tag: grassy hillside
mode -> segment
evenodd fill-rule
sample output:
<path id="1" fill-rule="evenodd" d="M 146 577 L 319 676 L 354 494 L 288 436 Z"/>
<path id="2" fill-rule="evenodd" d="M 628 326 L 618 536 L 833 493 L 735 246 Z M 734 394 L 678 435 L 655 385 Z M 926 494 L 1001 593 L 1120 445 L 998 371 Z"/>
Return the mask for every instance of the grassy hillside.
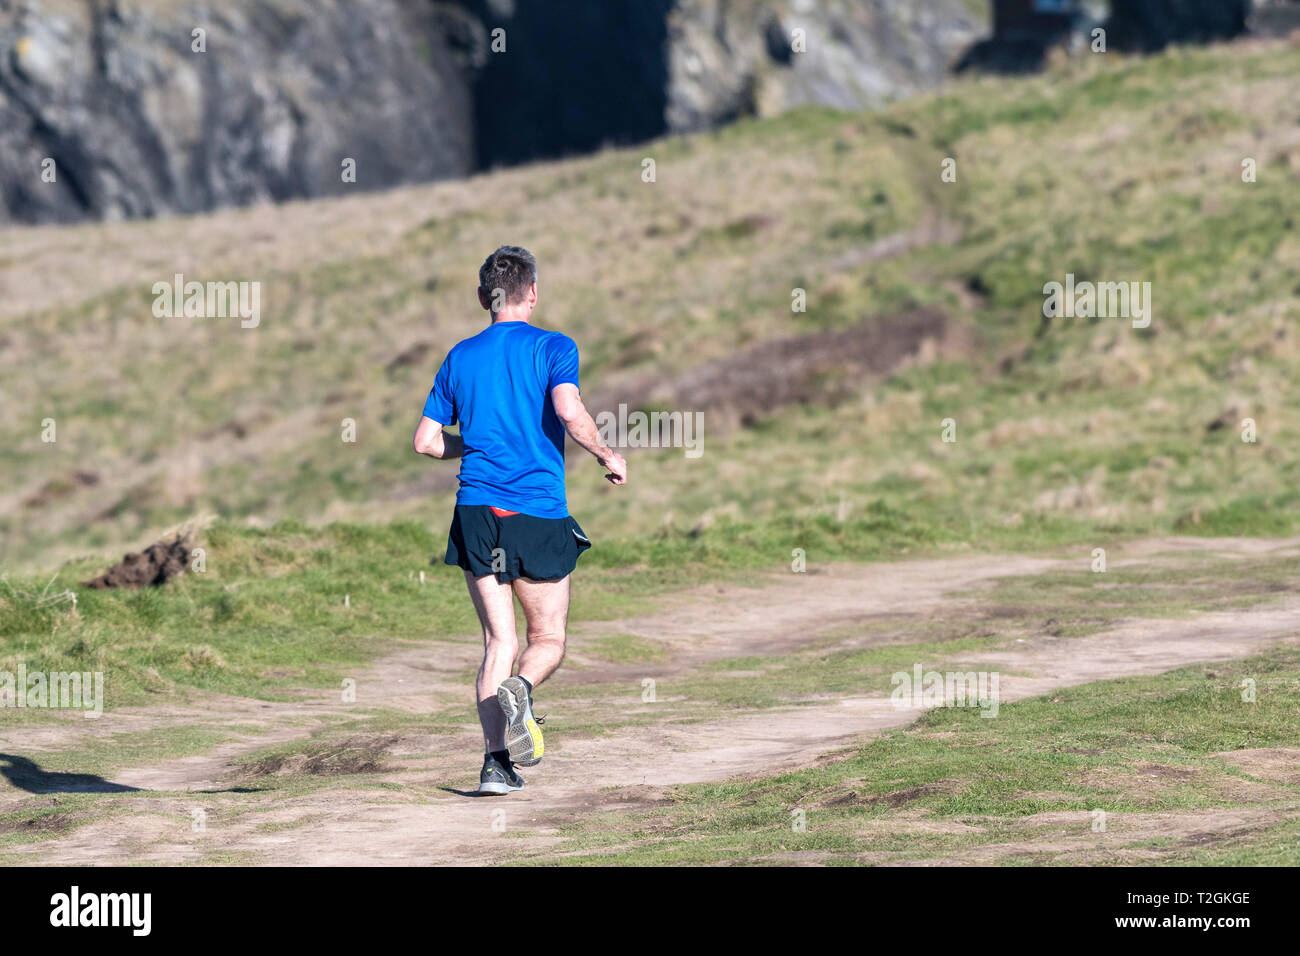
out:
<path id="1" fill-rule="evenodd" d="M 0 561 L 19 572 L 148 543 L 170 524 L 215 514 L 237 523 L 416 520 L 439 539 L 454 487 L 454 468 L 413 456 L 408 439 L 444 351 L 483 324 L 472 291 L 481 257 L 504 241 L 530 246 L 541 262 L 539 324 L 571 333 L 582 346 L 584 391 L 606 409 L 619 403 L 704 412 L 704 455 L 688 460 L 679 449 L 632 449 L 632 484 L 611 489 L 589 459 L 571 459 L 570 504 L 612 563 L 781 563 L 799 546 L 814 560 L 952 543 L 1019 547 L 1160 531 L 1271 533 L 1293 529 L 1300 426 L 1293 415 L 1300 283 L 1300 121 L 1293 96 L 1300 46 L 1254 43 L 1130 60 L 1113 54 L 1076 59 L 1032 80 L 972 80 L 873 115 L 806 110 L 705 135 L 398 192 L 169 221 L 0 232 L 0 426 L 5 480 L 0 491 Z M 1066 277 L 1153 283 L 1154 321 L 1145 331 L 1118 319 L 1042 321 L 1043 284 Z M 155 319 L 151 286 L 179 272 L 198 281 L 261 281 L 263 318 L 254 330 L 233 319 Z M 892 317 L 924 307 L 945 315 L 944 336 L 883 369 L 868 362 Z M 826 358 L 851 328 L 872 354 Z M 1243 443 L 1237 423 L 1249 416 L 1258 422 L 1259 442 Z M 958 182 L 939 181 L 943 158 L 957 158 Z M 1242 183 L 1242 158 L 1258 161 L 1258 182 Z M 807 312 L 791 312 L 793 289 L 807 290 Z M 57 421 L 57 442 L 40 441 L 44 418 Z M 956 420 L 957 443 L 941 442 L 943 419 Z M 657 182 L 642 182 L 642 158 L 655 159 Z M 356 420 L 357 442 L 340 440 L 342 420 Z"/>

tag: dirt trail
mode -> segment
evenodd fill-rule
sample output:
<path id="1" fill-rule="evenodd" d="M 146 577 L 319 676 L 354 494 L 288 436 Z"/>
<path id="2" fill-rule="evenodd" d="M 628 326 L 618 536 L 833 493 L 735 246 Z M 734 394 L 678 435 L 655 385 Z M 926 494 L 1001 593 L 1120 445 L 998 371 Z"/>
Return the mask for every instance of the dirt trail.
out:
<path id="1" fill-rule="evenodd" d="M 341 711 L 321 703 L 256 703 L 256 716 L 270 732 L 224 744 L 203 755 L 118 772 L 111 783 L 155 792 L 151 796 L 114 795 L 115 804 L 131 810 L 79 828 L 53 842 L 23 845 L 16 851 L 63 863 L 180 862 L 233 854 L 235 859 L 278 864 L 491 863 L 554 845 L 560 826 L 592 812 L 654 806 L 669 785 L 768 774 L 814 762 L 821 755 L 857 742 L 863 735 L 909 724 L 920 711 L 896 709 L 884 696 L 863 696 L 784 707 L 691 723 L 663 720 L 597 737 L 564 736 L 561 721 L 553 722 L 546 762 L 526 772 L 528 789 L 504 799 L 476 799 L 457 792 L 476 785 L 477 726 L 467 723 L 454 734 L 393 736 L 376 742 L 393 788 L 362 787 L 339 775 L 304 793 L 247 792 L 258 784 L 238 775 L 231 762 L 252 750 L 310 733 L 304 717 Z M 573 653 L 581 661 L 584 640 L 607 633 L 630 633 L 659 641 L 669 651 L 672 669 L 687 669 L 707 660 L 793 651 L 827 631 L 886 615 L 957 616 L 980 605 L 979 587 L 999 577 L 1087 567 L 1087 560 L 977 556 L 826 569 L 822 574 L 765 577 L 760 588 L 701 587 L 654 616 L 575 628 Z M 1185 619 L 1125 621 L 1107 632 L 1079 638 L 1033 636 L 1002 650 L 965 655 L 969 669 L 1001 670 L 1001 704 L 1098 679 L 1163 672 L 1183 665 L 1243 657 L 1300 634 L 1300 597 L 1244 610 L 1197 614 Z M 358 683 L 358 696 L 416 712 L 433 711 L 429 688 L 446 689 L 450 676 L 474 665 L 478 651 L 468 643 L 407 648 L 380 663 Z M 1228 554 L 1293 553 L 1300 540 L 1266 543 L 1212 539 L 1191 547 L 1179 538 L 1174 549 L 1143 542 L 1111 560 L 1115 568 L 1171 550 Z M 0 752 L 25 752 L 39 762 L 39 750 L 57 748 L 60 728 L 17 729 L 0 737 Z M 634 668 L 572 669 L 556 680 L 574 685 L 658 672 L 644 663 Z M 671 705 L 641 703 L 634 684 L 624 701 L 584 700 L 582 707 L 620 707 L 622 715 Z M 0 783 L 0 809 L 31 796 Z M 207 812 L 206 830 L 193 832 L 190 814 L 200 804 Z M 221 791 L 218 803 L 184 795 L 194 790 Z"/>

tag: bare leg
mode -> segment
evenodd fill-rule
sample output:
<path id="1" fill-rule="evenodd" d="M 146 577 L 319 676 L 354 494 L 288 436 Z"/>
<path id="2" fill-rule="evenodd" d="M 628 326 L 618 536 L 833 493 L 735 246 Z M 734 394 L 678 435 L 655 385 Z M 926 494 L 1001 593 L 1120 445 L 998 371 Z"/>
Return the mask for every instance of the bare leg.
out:
<path id="1" fill-rule="evenodd" d="M 570 589 L 569 576 L 557 581 L 537 581 L 521 577 L 513 582 L 514 592 L 523 608 L 527 623 L 527 645 L 520 661 L 519 674 L 535 687 L 543 682 L 557 669 L 564 657 Z"/>
<path id="2" fill-rule="evenodd" d="M 501 584 L 491 574 L 476 578 L 466 570 L 466 582 L 481 624 L 484 638 L 484 659 L 477 676 L 476 695 L 479 717 L 484 737 L 485 753 L 505 749 L 506 719 L 496 699 L 497 687 L 509 676 L 518 650 L 512 589 L 509 584 Z"/>

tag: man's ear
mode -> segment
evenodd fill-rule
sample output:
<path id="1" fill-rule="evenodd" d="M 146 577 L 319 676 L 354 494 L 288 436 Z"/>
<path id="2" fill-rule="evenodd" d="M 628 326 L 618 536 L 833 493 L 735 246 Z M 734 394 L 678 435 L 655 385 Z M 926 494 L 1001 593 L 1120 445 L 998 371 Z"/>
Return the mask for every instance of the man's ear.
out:
<path id="1" fill-rule="evenodd" d="M 478 287 L 477 290 L 478 299 L 483 309 L 491 311 L 491 301 L 490 297 L 482 287 Z"/>
<path id="2" fill-rule="evenodd" d="M 537 299 L 537 285 L 535 281 L 529 288 L 527 300 L 530 308 L 535 307 Z"/>

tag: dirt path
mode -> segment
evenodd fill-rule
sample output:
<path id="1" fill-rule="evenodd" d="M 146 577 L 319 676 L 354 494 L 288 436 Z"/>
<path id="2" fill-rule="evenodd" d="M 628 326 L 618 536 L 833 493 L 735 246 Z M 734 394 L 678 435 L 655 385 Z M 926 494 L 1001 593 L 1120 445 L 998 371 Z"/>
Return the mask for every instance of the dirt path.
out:
<path id="1" fill-rule="evenodd" d="M 626 698 L 583 700 L 579 709 L 620 708 L 623 715 L 645 713 L 648 722 L 596 737 L 563 734 L 563 716 L 553 723 L 546 762 L 526 773 L 529 788 L 506 799 L 476 799 L 456 791 L 476 785 L 477 726 L 467 723 L 453 734 L 378 734 L 366 742 L 390 769 L 383 788 L 334 775 L 298 793 L 246 791 L 257 784 L 239 776 L 231 762 L 270 743 L 304 737 L 318 724 L 303 719 L 347 712 L 329 702 L 275 703 L 244 701 L 226 714 L 230 723 L 264 722 L 265 732 L 224 743 L 203 755 L 123 770 L 110 782 L 151 793 L 112 796 L 118 812 L 47 843 L 25 844 L 17 851 L 63 863 L 180 862 L 214 858 L 282 864 L 491 863 L 554 845 L 560 826 L 592 812 L 649 807 L 665 800 L 665 786 L 771 773 L 807 764 L 868 734 L 909 724 L 919 711 L 896 709 L 885 696 L 848 697 L 694 722 L 673 722 L 671 701 L 640 703 L 639 675 L 688 670 L 708 660 L 790 652 L 826 633 L 884 616 L 959 616 L 981 604 L 980 587 L 997 578 L 1086 567 L 1086 560 L 977 556 L 826 569 L 818 574 L 772 576 L 760 588 L 714 587 L 697 589 L 657 615 L 576 628 L 572 656 L 582 665 L 584 642 L 609 633 L 633 634 L 663 644 L 671 664 L 574 667 L 556 681 L 571 685 L 628 680 Z M 1099 679 L 1163 672 L 1187 664 L 1240 658 L 1300 634 L 1300 596 L 1258 607 L 1171 620 L 1135 619 L 1086 638 L 1033 636 L 999 651 L 967 654 L 961 661 L 972 669 L 1001 671 L 1000 701 L 1004 703 Z M 379 662 L 358 684 L 358 700 L 380 700 L 415 714 L 435 710 L 428 688 L 444 689 L 478 659 L 473 642 L 412 647 Z M 0 752 L 27 753 L 35 760 L 79 728 L 39 727 L 0 735 Z M 1257 556 L 1267 551 L 1293 553 L 1299 542 L 1177 541 L 1176 550 Z M 1172 549 L 1147 541 L 1112 559 L 1115 569 Z M 0 783 L 0 811 L 32 795 Z M 159 714 L 157 726 L 193 718 L 194 711 Z M 196 806 L 206 813 L 205 829 L 197 833 L 190 824 Z M 148 722 L 148 712 L 127 715 L 133 726 Z M 214 791 L 199 799 L 185 791 Z"/>

